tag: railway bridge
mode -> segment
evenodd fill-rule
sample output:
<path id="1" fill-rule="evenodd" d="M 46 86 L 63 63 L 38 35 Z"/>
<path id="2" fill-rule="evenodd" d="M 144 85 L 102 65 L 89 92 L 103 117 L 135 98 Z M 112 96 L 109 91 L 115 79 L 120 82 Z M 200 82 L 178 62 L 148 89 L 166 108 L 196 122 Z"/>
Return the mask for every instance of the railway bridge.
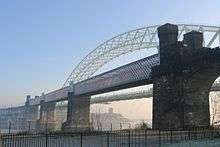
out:
<path id="1" fill-rule="evenodd" d="M 188 25 L 182 24 L 178 25 L 166 24 L 161 26 L 157 25 L 138 29 L 119 35 L 103 43 L 85 57 L 72 72 L 64 84 L 62 88 L 34 98 L 27 96 L 26 102 L 24 106 L 7 109 L 0 109 L 0 120 L 4 121 L 7 115 L 8 120 L 13 118 L 17 120 L 21 123 L 20 128 L 28 127 L 28 122 L 33 122 L 38 130 L 42 129 L 46 122 L 48 129 L 53 130 L 55 126 L 55 112 L 56 103 L 62 101 L 68 101 L 67 120 L 62 126 L 63 131 L 81 131 L 88 130 L 90 125 L 89 115 L 90 113 L 90 103 L 114 101 L 136 98 L 128 96 L 102 97 L 98 97 L 91 100 L 91 96 L 95 95 L 143 85 L 153 84 L 153 91 L 140 92 L 138 98 L 144 96 L 153 97 L 153 129 L 183 129 L 191 127 L 208 127 L 210 124 L 209 99 L 209 91 L 220 91 L 219 84 L 213 84 L 220 74 L 220 51 L 219 47 L 220 41 L 220 27 L 215 26 L 195 25 Z M 144 58 L 109 71 L 97 75 L 93 75 L 107 63 L 119 56 L 138 50 L 147 49 L 150 55 Z M 130 92 L 134 96 L 138 94 Z"/>

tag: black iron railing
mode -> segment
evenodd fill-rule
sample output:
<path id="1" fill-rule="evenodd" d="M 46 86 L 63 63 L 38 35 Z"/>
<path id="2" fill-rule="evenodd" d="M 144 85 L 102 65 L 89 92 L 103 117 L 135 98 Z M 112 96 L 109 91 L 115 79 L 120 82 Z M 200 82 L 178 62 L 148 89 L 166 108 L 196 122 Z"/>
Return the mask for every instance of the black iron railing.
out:
<path id="1" fill-rule="evenodd" d="M 4 147 L 146 147 L 148 146 L 153 147 L 162 146 L 185 141 L 194 140 L 198 141 L 206 139 L 207 140 L 211 140 L 216 138 L 220 138 L 219 130 L 200 130 L 178 131 L 166 131 L 144 130 L 126 130 L 106 132 L 95 132 L 73 133 L 56 133 L 34 134 L 15 134 L 5 135 L 1 136 L 0 144 Z"/>

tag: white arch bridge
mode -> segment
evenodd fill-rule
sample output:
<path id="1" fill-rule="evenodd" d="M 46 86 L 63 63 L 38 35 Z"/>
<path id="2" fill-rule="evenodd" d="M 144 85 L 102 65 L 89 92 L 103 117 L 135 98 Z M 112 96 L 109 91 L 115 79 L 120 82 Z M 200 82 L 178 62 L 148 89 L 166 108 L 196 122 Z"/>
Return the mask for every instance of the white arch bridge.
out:
<path id="1" fill-rule="evenodd" d="M 30 100 L 32 105 L 36 105 L 40 103 L 40 100 L 45 100 L 46 102 L 53 101 L 62 101 L 67 99 L 67 94 L 69 90 L 69 84 L 73 82 L 75 89 L 75 95 L 83 95 L 88 94 L 93 95 L 105 92 L 121 89 L 125 87 L 130 87 L 142 85 L 151 84 L 151 67 L 160 64 L 158 54 L 158 46 L 157 27 L 160 25 L 155 25 L 130 31 L 119 35 L 107 41 L 100 45 L 87 55 L 74 69 L 63 85 L 63 88 L 59 89 L 34 99 Z M 180 24 L 178 26 L 179 32 L 178 39 L 183 38 L 183 34 L 194 30 L 204 33 L 204 46 L 209 47 L 220 46 L 220 27 L 216 26 L 198 25 Z M 150 48 L 152 53 L 156 53 L 155 54 L 140 60 L 118 68 L 101 74 L 96 76 L 93 76 L 99 69 L 112 60 L 122 55 L 139 50 L 150 50 Z M 129 85 L 131 83 L 138 83 L 136 84 Z"/>

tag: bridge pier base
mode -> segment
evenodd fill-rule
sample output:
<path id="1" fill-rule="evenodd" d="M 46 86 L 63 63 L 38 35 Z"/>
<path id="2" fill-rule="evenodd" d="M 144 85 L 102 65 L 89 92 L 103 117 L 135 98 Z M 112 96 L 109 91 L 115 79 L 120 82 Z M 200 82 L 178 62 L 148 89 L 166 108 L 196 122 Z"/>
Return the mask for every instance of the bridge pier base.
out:
<path id="1" fill-rule="evenodd" d="M 26 110 L 28 110 L 27 115 L 26 122 L 24 123 L 25 125 L 25 130 L 30 131 L 34 131 L 35 129 L 36 123 L 38 119 L 38 107 L 37 105 L 35 106 L 31 106 Z"/>
<path id="2" fill-rule="evenodd" d="M 209 98 L 209 94 L 211 87 L 217 76 L 216 74 L 213 74 L 208 71 L 203 71 L 198 74 L 194 74 L 189 78 L 185 78 L 188 76 L 179 76 L 174 74 L 168 75 L 164 75 L 156 78 L 153 85 L 154 89 L 153 96 L 153 129 L 187 129 L 195 127 L 205 127 L 205 128 L 210 126 L 210 119 Z"/>
<path id="3" fill-rule="evenodd" d="M 28 95 L 26 100 L 25 107 L 25 115 L 23 125 L 23 130 L 29 131 L 33 131 L 35 130 L 36 122 L 38 118 L 38 105 L 30 105 L 30 96 Z M 34 97 L 37 98 L 37 97 L 38 96 Z"/>
<path id="4" fill-rule="evenodd" d="M 179 88 L 181 85 L 177 81 L 179 80 L 178 77 L 166 76 L 161 76 L 154 79 L 153 88 L 153 129 L 178 129 L 183 128 L 184 120 L 183 115 L 183 111 L 184 107 L 182 99 L 179 94 L 180 93 Z"/>
<path id="5" fill-rule="evenodd" d="M 86 131 L 90 130 L 90 97 L 76 97 L 74 96 L 74 92 L 69 92 L 68 95 L 68 105 L 67 116 L 67 120 L 62 126 L 62 130 L 68 132 L 68 131 L 77 132 L 82 131 Z"/>
<path id="6" fill-rule="evenodd" d="M 42 101 L 40 103 L 40 116 L 38 121 L 37 119 L 36 129 L 38 132 L 47 131 L 54 131 L 56 127 L 55 114 L 55 109 L 56 103 L 54 102 L 44 103 L 46 102 Z"/>

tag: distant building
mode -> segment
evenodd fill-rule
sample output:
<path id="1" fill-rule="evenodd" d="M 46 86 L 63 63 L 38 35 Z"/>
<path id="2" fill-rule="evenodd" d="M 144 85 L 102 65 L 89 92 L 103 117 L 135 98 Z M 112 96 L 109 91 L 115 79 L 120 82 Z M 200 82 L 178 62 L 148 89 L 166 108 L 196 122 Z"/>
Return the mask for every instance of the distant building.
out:
<path id="1" fill-rule="evenodd" d="M 123 129 L 129 128 L 129 124 L 132 122 L 130 120 L 124 117 L 120 114 L 115 113 L 113 112 L 113 108 L 109 108 L 109 111 L 106 113 L 91 113 L 90 119 L 92 123 L 95 130 L 112 130 L 110 129 L 114 130 Z"/>
<path id="2" fill-rule="evenodd" d="M 93 127 L 93 129 L 98 130 L 111 130 L 128 129 L 129 127 L 134 128 L 135 128 L 140 124 L 144 122 L 148 123 L 150 127 L 151 125 L 152 127 L 152 120 L 135 120 L 137 119 L 131 120 L 127 118 L 126 118 L 120 114 L 114 112 L 113 108 L 109 108 L 107 112 L 94 113 L 90 113 L 90 121 Z M 63 124 L 66 120 L 67 110 L 67 106 L 65 105 L 61 105 L 56 107 L 56 119 L 57 123 L 56 130 L 60 130 L 61 128 L 62 122 Z"/>

